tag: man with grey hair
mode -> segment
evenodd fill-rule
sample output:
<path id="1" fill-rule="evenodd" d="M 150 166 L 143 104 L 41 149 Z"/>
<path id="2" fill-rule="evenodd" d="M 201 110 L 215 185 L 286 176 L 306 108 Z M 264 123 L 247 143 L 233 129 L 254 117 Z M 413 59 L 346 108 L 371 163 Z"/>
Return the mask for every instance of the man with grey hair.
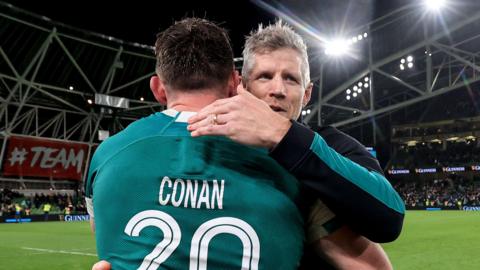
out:
<path id="1" fill-rule="evenodd" d="M 401 198 L 385 178 L 377 160 L 356 140 L 332 127 L 322 127 L 316 132 L 295 121 L 299 118 L 301 110 L 310 100 L 313 85 L 310 81 L 307 49 L 303 39 L 288 26 L 281 22 L 265 27 L 261 26 L 247 38 L 243 53 L 244 61 L 242 73 L 243 83 L 239 88 L 237 96 L 216 101 L 203 109 L 189 120 L 189 126 L 192 136 L 217 135 L 225 136 L 239 143 L 266 148 L 274 159 L 302 182 L 305 188 L 304 205 L 309 206 L 307 239 L 312 248 L 332 265 L 339 269 L 387 269 L 391 267 L 380 246 L 371 242 L 390 242 L 397 238 L 401 231 L 405 208 Z"/>

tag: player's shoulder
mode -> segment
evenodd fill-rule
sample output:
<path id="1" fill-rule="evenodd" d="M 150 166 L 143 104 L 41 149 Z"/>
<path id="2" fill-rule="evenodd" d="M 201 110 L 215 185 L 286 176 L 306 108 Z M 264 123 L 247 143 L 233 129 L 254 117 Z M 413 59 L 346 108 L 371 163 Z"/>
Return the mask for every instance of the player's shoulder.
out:
<path id="1" fill-rule="evenodd" d="M 168 121 L 168 116 L 166 116 L 161 113 L 155 113 L 148 116 L 135 121 L 131 123 L 123 130 L 112 136 L 108 138 L 99 145 L 95 151 L 93 158 L 95 159 L 97 164 L 99 164 L 108 159 L 120 150 L 124 148 L 133 142 L 152 135 L 159 129 L 163 127 Z"/>

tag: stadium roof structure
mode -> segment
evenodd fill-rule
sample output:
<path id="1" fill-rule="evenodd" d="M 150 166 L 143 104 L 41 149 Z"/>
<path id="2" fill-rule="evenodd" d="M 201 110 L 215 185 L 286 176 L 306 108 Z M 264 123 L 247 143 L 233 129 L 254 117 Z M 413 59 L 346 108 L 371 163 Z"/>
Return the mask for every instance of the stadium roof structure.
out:
<path id="1" fill-rule="evenodd" d="M 153 73 L 155 61 L 150 45 L 159 24 L 139 20 L 143 17 L 152 17 L 165 26 L 184 15 L 198 15 L 222 22 L 231 32 L 236 54 L 240 53 L 244 36 L 260 22 L 266 23 L 278 16 L 294 26 L 308 41 L 313 80 L 316 92 L 308 108 L 312 112 L 303 118 L 313 126 L 328 124 L 348 129 L 363 125 L 372 126 L 375 134 L 375 121 L 401 112 L 412 115 L 412 120 L 432 111 L 428 100 L 445 97 L 457 89 L 469 90 L 478 86 L 480 68 L 478 63 L 480 43 L 480 2 L 472 0 L 448 1 L 451 5 L 439 13 L 427 13 L 421 1 L 363 1 L 313 0 L 285 1 L 243 1 L 231 10 L 223 3 L 189 2 L 198 14 L 189 14 L 182 0 L 176 4 L 177 8 L 163 7 L 148 3 L 153 8 L 119 4 L 116 8 L 92 8 L 88 1 L 84 4 L 72 4 L 70 12 L 65 11 L 69 4 L 63 1 L 58 2 L 59 7 L 54 8 L 30 1 L 17 1 L 19 8 L 0 1 L 0 102 L 0 130 L 5 134 L 21 134 L 93 143 L 98 141 L 98 130 L 107 130 L 114 134 L 136 119 L 162 109 L 149 91 L 148 80 Z M 344 59 L 334 59 L 325 55 L 323 47 L 335 34 L 345 39 L 351 51 Z M 97 9 L 104 13 L 103 21 L 98 21 Z M 95 96 L 101 105 L 95 104 Z"/>
<path id="2" fill-rule="evenodd" d="M 1 59 L 0 72 L 0 90 L 2 101 L 0 112 L 3 131 L 8 134 L 12 133 L 93 143 L 98 141 L 96 134 L 100 130 L 108 130 L 115 132 L 125 127 L 131 122 L 160 108 L 148 91 L 148 80 L 154 73 L 155 60 L 151 47 L 139 44 L 123 42 L 112 37 L 92 34 L 52 23 L 44 18 L 25 13 L 10 6 L 2 5 L 0 16 L 1 31 L 0 36 L 2 43 L 0 50 Z M 128 102 L 128 107 L 120 108 L 113 106 L 98 106 L 94 104 L 95 96 L 100 94 L 125 98 Z"/>
<path id="3" fill-rule="evenodd" d="M 88 1 L 82 4 L 52 3 L 60 6 L 51 6 L 19 1 L 22 6 L 47 9 L 51 15 L 61 18 L 66 18 L 57 15 L 64 11 L 63 16 L 70 14 L 80 14 L 76 21 L 69 21 L 80 25 L 90 21 L 89 31 L 50 18 L 4 2 L 0 2 L 0 71 L 0 130 L 3 135 L 18 134 L 92 143 L 99 143 L 98 132 L 103 129 L 113 134 L 121 130 L 134 120 L 163 109 L 155 100 L 149 89 L 149 78 L 154 75 L 155 59 L 152 46 L 134 41 L 126 40 L 97 32 L 95 26 L 99 29 L 111 19 L 107 12 L 100 14 L 92 12 Z M 123 24 L 115 21 L 108 22 L 118 27 L 114 34 L 121 34 L 118 29 L 130 35 L 146 30 L 150 45 L 154 43 L 158 22 L 142 25 L 124 20 Z M 189 14 L 181 14 L 164 16 L 144 6 L 139 8 L 146 14 L 137 14 L 132 6 L 128 11 L 124 5 L 123 11 L 128 13 L 133 21 L 138 20 L 143 16 L 151 15 L 154 21 L 160 21 L 160 26 L 165 28 L 175 20 Z M 104 16 L 103 21 L 93 19 L 100 15 Z M 122 6 L 107 9 L 112 12 Z M 254 26 L 244 25 L 250 29 Z"/>

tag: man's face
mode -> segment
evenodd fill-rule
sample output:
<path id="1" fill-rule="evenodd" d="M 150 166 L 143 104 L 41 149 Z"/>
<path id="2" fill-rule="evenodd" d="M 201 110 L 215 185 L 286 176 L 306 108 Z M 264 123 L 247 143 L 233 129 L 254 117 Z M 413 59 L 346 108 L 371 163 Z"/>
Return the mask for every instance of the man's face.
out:
<path id="1" fill-rule="evenodd" d="M 247 83 L 247 90 L 260 99 L 266 102 L 273 110 L 290 119 L 296 120 L 299 117 L 302 107 L 307 104 L 310 98 L 311 90 L 311 84 L 304 88 L 302 84 L 301 63 L 301 59 L 299 53 L 293 49 L 285 48 L 261 54 L 256 53 L 254 65 L 249 75 L 249 79 Z"/>

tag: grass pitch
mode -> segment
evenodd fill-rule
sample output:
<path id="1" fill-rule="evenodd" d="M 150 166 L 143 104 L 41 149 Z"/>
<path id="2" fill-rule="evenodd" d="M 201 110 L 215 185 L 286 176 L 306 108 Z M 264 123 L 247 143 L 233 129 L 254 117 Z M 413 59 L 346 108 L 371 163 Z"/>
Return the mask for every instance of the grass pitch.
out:
<path id="1" fill-rule="evenodd" d="M 94 236 L 90 231 L 89 222 L 35 222 L 33 223 L 11 224 L 0 224 L 0 269 L 21 270 L 89 270 L 97 260 Z"/>
<path id="2" fill-rule="evenodd" d="M 465 270 L 480 269 L 480 212 L 450 211 L 407 211 L 401 236 L 395 242 L 383 245 L 383 246 L 396 270 L 410 270 L 415 269 L 430 270 Z"/>
<path id="3" fill-rule="evenodd" d="M 448 211 L 438 211 L 434 212 L 422 211 L 407 211 L 403 232 L 399 239 L 392 243 L 383 245 L 396 270 L 410 270 L 414 269 L 431 270 L 445 270 L 449 269 L 460 270 L 480 269 L 480 212 Z M 13 224 L 0 224 L 0 269 L 19 270 L 88 270 L 97 261 L 94 238 L 90 230 L 88 222 L 39 222 L 35 223 Z"/>

